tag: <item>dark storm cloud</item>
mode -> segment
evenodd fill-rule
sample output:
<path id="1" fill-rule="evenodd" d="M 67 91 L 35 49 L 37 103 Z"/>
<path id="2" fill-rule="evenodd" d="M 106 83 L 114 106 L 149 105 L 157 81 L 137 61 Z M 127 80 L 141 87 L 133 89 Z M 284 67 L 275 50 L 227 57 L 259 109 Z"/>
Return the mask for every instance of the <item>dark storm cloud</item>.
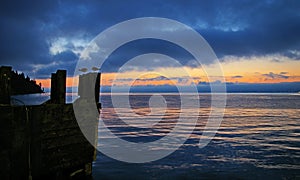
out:
<path id="1" fill-rule="evenodd" d="M 23 71 L 29 74 L 35 69 L 32 65 L 39 64 L 46 64 L 52 62 L 51 57 L 48 52 L 49 50 L 49 46 L 47 42 L 47 35 L 43 29 L 44 24 L 51 21 L 51 19 L 47 18 L 56 5 L 54 1 L 1 1 L 0 10 L 0 57 L 1 64 L 12 65 L 15 69 Z"/>
<path id="2" fill-rule="evenodd" d="M 267 73 L 269 74 L 261 74 L 265 77 L 271 79 L 288 79 L 289 77 L 290 76 L 284 75 L 284 73 L 277 74 L 272 72 Z"/>
<path id="3" fill-rule="evenodd" d="M 234 76 L 231 76 L 231 78 L 238 79 L 238 78 L 242 78 L 244 76 L 238 75 Z"/>
<path id="4" fill-rule="evenodd" d="M 216 10 L 218 15 L 212 17 L 207 26 L 211 28 L 198 28 L 200 33 L 206 38 L 219 56 L 228 55 L 262 55 L 272 53 L 284 53 L 290 50 L 300 50 L 300 38 L 299 34 L 300 30 L 300 15 L 299 11 L 300 3 L 299 1 L 223 1 L 210 10 Z"/>
<path id="5" fill-rule="evenodd" d="M 104 1 L 81 1 L 77 0 L 69 1 L 60 1 L 56 0 L 46 1 L 10 1 L 1 1 L 0 10 L 0 54 L 1 64 L 12 65 L 16 69 L 30 73 L 39 65 L 40 69 L 36 71 L 39 76 L 47 76 L 56 68 L 63 68 L 73 71 L 79 50 L 84 48 L 85 44 L 75 43 L 80 39 L 85 42 L 89 42 L 99 33 L 105 29 L 119 22 L 133 18 L 151 16 L 175 19 L 196 29 L 209 43 L 220 58 L 227 55 L 244 56 L 263 55 L 277 53 L 296 60 L 300 59 L 300 16 L 299 12 L 300 1 L 274 1 L 270 0 L 262 1 L 184 1 L 176 0 L 162 1 L 158 0 L 148 1 Z M 190 57 L 188 53 L 177 51 L 176 47 L 170 46 L 163 43 L 159 44 L 152 43 L 152 46 L 141 43 L 133 49 L 126 49 L 118 54 L 112 55 L 111 61 L 106 66 L 109 71 L 113 71 L 123 63 L 125 59 L 146 51 L 168 54 L 172 54 L 185 64 L 190 65 L 194 63 L 189 62 Z M 65 38 L 67 42 L 60 51 L 50 54 L 50 49 L 59 37 Z"/>
<path id="6" fill-rule="evenodd" d="M 182 65 L 195 66 L 195 63 L 191 63 L 193 56 L 187 51 L 175 44 L 166 41 L 154 39 L 145 39 L 141 40 L 138 40 L 130 42 L 120 47 L 111 54 L 104 63 L 101 68 L 103 72 L 108 72 L 117 71 L 125 63 L 129 60 L 137 56 L 148 53 L 158 53 L 166 55 L 179 61 Z M 169 61 L 165 61 L 162 59 L 145 59 L 141 64 L 135 63 L 135 67 L 137 67 L 141 70 L 152 70 L 159 67 L 175 67 L 175 64 L 170 64 Z"/>

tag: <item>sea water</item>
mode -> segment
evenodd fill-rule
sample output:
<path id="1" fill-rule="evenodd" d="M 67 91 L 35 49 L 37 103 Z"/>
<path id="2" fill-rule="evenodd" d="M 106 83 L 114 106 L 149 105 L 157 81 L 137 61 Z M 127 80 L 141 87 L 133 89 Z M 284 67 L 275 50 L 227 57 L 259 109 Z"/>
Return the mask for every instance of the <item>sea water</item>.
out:
<path id="1" fill-rule="evenodd" d="M 121 162 L 98 151 L 96 159 L 93 164 L 93 179 L 130 179 L 134 178 L 159 179 L 262 179 L 300 179 L 300 94 L 250 94 L 227 94 L 227 103 L 222 122 L 216 134 L 207 146 L 199 148 L 198 144 L 210 112 L 211 94 L 199 94 L 200 107 L 188 107 L 184 109 L 183 120 L 198 119 L 195 127 L 191 124 L 185 123 L 179 135 L 194 130 L 186 142 L 170 155 L 156 161 L 145 163 L 133 163 Z M 133 94 L 129 95 L 130 107 L 124 107 L 116 113 L 109 94 L 101 94 L 101 101 L 102 105 L 101 118 L 105 124 L 117 137 L 129 142 L 146 143 L 158 140 L 167 135 L 178 122 L 179 115 L 182 111 L 180 104 L 182 97 L 178 94 L 160 94 L 165 98 L 166 112 L 160 107 L 149 107 L 149 100 L 153 94 Z M 49 94 L 36 94 L 32 95 L 15 96 L 11 99 L 13 104 L 40 104 L 49 99 Z M 146 128 L 131 116 L 132 112 L 142 116 L 148 121 L 158 122 L 155 126 Z M 162 119 L 155 119 L 160 116 L 148 115 L 152 111 L 164 116 Z M 71 93 L 67 93 L 67 102 L 72 102 Z M 113 94 L 117 99 L 127 95 Z M 104 144 L 99 140 L 98 147 Z M 98 126 L 100 136 L 102 127 Z M 103 137 L 109 139 L 113 137 Z M 126 123 L 122 122 L 125 118 Z"/>
<path id="2" fill-rule="evenodd" d="M 133 163 L 121 162 L 98 151 L 97 158 L 93 165 L 93 175 L 94 179 L 128 178 L 173 179 L 208 179 L 223 178 L 260 179 L 264 178 L 273 179 L 282 179 L 287 178 L 295 179 L 300 178 L 300 96 L 296 94 L 227 94 L 227 103 L 223 119 L 220 127 L 214 137 L 207 146 L 201 148 L 197 147 L 205 125 L 209 116 L 211 95 L 209 94 L 200 94 L 200 110 L 196 107 L 189 107 L 186 114 L 182 117 L 189 118 L 195 118 L 199 120 L 196 126 L 186 124 L 187 131 L 193 128 L 193 132 L 186 142 L 170 155 L 161 159 L 152 162 L 137 164 Z M 151 110 L 160 112 L 162 107 L 153 107 L 149 108 L 149 101 L 151 94 L 131 94 L 129 98 L 131 108 L 125 107 L 116 113 L 112 103 L 110 94 L 102 94 L 101 99 L 102 104 L 101 117 L 105 124 L 117 137 L 127 141 L 139 143 L 145 143 L 157 140 L 167 135 L 176 124 L 178 116 L 180 112 L 180 94 L 163 94 L 168 105 L 167 110 L 163 112 L 165 116 L 159 123 L 152 128 L 139 126 L 134 117 L 130 117 L 131 110 L 140 115 L 145 115 L 145 120 L 154 121 L 156 116 L 147 116 Z M 104 145 L 99 141 L 98 146 Z M 136 123 L 134 127 L 129 125 Z M 124 96 L 121 94 L 113 96 Z M 125 119 L 127 123 L 121 122 Z M 104 138 L 113 138 L 111 137 L 101 137 Z M 111 147 L 114 148 L 123 148 L 121 147 Z M 185 131 L 184 127 L 181 131 Z"/>

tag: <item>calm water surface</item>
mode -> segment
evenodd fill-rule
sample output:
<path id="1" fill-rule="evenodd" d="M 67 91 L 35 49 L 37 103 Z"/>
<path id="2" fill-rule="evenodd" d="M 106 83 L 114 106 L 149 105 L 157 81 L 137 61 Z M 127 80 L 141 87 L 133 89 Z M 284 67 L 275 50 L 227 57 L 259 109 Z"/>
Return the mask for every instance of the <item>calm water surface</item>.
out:
<path id="1" fill-rule="evenodd" d="M 212 141 L 206 147 L 199 149 L 198 144 L 210 111 L 210 94 L 202 94 L 200 98 L 200 114 L 195 113 L 198 109 L 187 107 L 184 112 L 183 117 L 187 119 L 194 118 L 198 119 L 196 127 L 186 123 L 178 134 L 184 134 L 194 128 L 193 133 L 183 146 L 167 157 L 153 162 L 141 164 L 135 164 L 117 161 L 99 152 L 93 166 L 93 179 L 131 179 L 135 178 L 152 179 L 246 179 L 300 179 L 300 95 L 294 94 L 227 94 L 227 105 L 221 126 Z M 102 94 L 101 100 L 103 108 L 100 116 L 113 133 L 124 140 L 143 143 L 154 141 L 168 134 L 176 124 L 180 110 L 180 96 L 176 94 L 164 94 L 167 107 L 166 113 L 161 107 L 155 107 L 151 109 L 158 114 L 163 115 L 163 119 L 152 128 L 145 128 L 139 125 L 135 118 L 130 115 L 128 108 L 120 108 L 117 115 L 114 110 L 111 101 L 110 95 Z M 158 122 L 158 116 L 146 116 L 150 114 L 149 103 L 150 94 L 133 94 L 130 98 L 130 104 L 135 114 L 145 115 L 147 121 Z M 41 95 L 15 96 L 12 103 L 39 104 L 50 98 L 48 93 Z M 135 125 L 135 127 L 128 126 L 122 119 Z M 67 94 L 67 101 L 71 102 L 71 94 Z M 101 134 L 101 126 L 98 133 Z M 109 139 L 113 137 L 101 137 Z M 98 146 L 102 145 L 100 140 Z"/>
<path id="2" fill-rule="evenodd" d="M 185 144 L 172 154 L 160 160 L 148 163 L 140 164 L 136 164 L 120 162 L 109 157 L 99 152 L 93 167 L 93 179 L 132 178 L 167 179 L 173 178 L 180 179 L 188 178 L 189 179 L 208 179 L 222 178 L 261 179 L 265 178 L 280 179 L 300 179 L 300 96 L 295 94 L 229 94 L 227 97 L 227 105 L 221 126 L 213 140 L 207 146 L 202 149 L 198 148 L 198 143 L 208 116 L 210 111 L 210 94 L 200 95 L 200 114 L 194 113 L 198 110 L 194 108 L 187 108 L 184 118 L 197 118 L 198 122 L 192 134 Z M 164 94 L 167 105 L 167 110 L 163 119 L 156 125 L 152 128 L 135 127 L 131 127 L 124 123 L 121 119 L 126 118 L 127 122 L 137 123 L 134 118 L 130 117 L 127 108 L 122 109 L 117 115 L 112 107 L 109 95 L 102 95 L 101 101 L 103 106 L 101 117 L 112 132 L 120 138 L 130 141 L 137 142 L 148 142 L 156 140 L 166 135 L 175 126 L 180 110 L 180 96 L 175 94 Z M 149 101 L 150 95 L 135 94 L 130 97 L 130 103 L 135 113 L 142 115 L 146 115 L 150 112 L 149 105 Z M 164 113 L 160 107 L 151 109 L 160 113 Z M 156 116 L 151 116 L 147 119 L 155 121 Z M 187 128 L 193 128 L 193 126 L 186 125 Z M 101 147 L 101 141 L 97 143 Z M 101 133 L 101 126 L 99 130 Z"/>

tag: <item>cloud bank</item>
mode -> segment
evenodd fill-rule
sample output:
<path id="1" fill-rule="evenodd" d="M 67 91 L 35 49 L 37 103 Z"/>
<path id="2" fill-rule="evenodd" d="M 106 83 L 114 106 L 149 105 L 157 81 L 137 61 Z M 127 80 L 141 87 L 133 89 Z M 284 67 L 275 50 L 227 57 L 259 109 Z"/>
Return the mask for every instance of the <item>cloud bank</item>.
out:
<path id="1" fill-rule="evenodd" d="M 190 1 L 170 0 L 162 1 L 158 0 L 148 1 L 144 0 L 114 1 L 93 0 L 89 1 L 68 0 L 64 1 L 55 0 L 47 1 L 36 1 L 32 0 L 26 1 L 7 0 L 1 2 L 0 11 L 0 60 L 2 65 L 11 65 L 35 78 L 43 78 L 47 77 L 58 68 L 68 69 L 69 77 L 73 73 L 76 62 L 80 55 L 81 50 L 99 33 L 105 29 L 119 22 L 133 18 L 153 16 L 174 19 L 186 24 L 197 30 L 210 44 L 219 58 L 223 60 L 230 56 L 238 57 L 257 56 L 262 56 L 276 54 L 296 60 L 300 60 L 300 10 L 300 1 L 271 1 L 267 0 L 259 1 L 246 0 L 242 1 Z M 145 52 L 153 52 L 167 54 L 171 54 L 188 66 L 193 66 L 189 62 L 192 58 L 189 54 L 181 50 L 175 45 L 160 41 L 142 40 L 125 45 L 113 54 L 103 68 L 104 71 L 113 72 L 130 58 Z M 275 77 L 275 74 L 266 74 L 266 77 Z M 277 76 L 286 76 L 282 74 Z"/>

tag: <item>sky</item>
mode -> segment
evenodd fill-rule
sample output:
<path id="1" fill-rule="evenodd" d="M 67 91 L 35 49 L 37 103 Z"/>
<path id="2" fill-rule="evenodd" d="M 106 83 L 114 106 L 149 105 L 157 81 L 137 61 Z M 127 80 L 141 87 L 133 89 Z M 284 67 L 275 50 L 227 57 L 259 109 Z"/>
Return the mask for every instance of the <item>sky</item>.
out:
<path id="1" fill-rule="evenodd" d="M 28 1 L 2 0 L 0 8 L 0 65 L 10 65 L 19 72 L 23 72 L 39 82 L 45 87 L 49 87 L 50 74 L 58 69 L 67 69 L 68 73 L 67 85 L 71 86 L 76 65 L 84 49 L 99 33 L 116 24 L 133 18 L 148 17 L 160 17 L 173 19 L 191 27 L 199 33 L 208 43 L 214 51 L 221 64 L 226 82 L 236 84 L 263 84 L 286 83 L 295 83 L 300 82 L 300 1 L 247 0 L 233 1 L 226 0 L 220 1 L 149 0 L 128 0 L 124 1 L 104 0 L 94 0 L 84 1 L 74 0 Z M 139 77 L 134 81 L 134 86 L 162 86 L 175 84 L 184 86 L 193 83 L 199 85 L 203 85 L 209 82 L 202 65 L 192 63 L 193 56 L 175 44 L 166 41 L 150 39 L 142 39 L 125 44 L 112 53 L 101 67 L 102 77 L 102 86 L 110 86 L 117 74 L 123 78 L 115 84 L 125 86 L 134 77 Z M 138 65 L 123 72 L 118 72 L 119 68 L 130 59 L 145 53 L 159 53 L 171 56 L 179 61 L 184 67 L 178 67 L 159 59 L 155 64 L 152 58 L 145 60 L 147 68 Z M 183 68 L 193 77 L 192 81 L 177 73 L 179 68 Z M 205 62 L 205 67 L 213 71 L 216 66 L 215 62 Z M 171 76 L 167 78 L 158 73 L 162 68 Z M 300 91 L 299 85 L 292 90 Z M 213 76 L 209 81 L 214 81 Z"/>

